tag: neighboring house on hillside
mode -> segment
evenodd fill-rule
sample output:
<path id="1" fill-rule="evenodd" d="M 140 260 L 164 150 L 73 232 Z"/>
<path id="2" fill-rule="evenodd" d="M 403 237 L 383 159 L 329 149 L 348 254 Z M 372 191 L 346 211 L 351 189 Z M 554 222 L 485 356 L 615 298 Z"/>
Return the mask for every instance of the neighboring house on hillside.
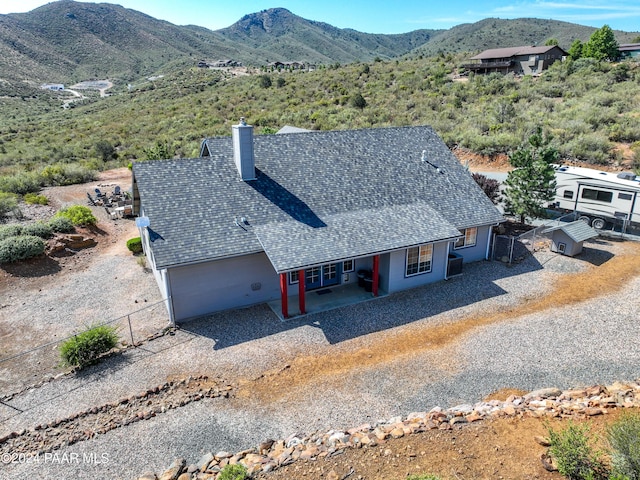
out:
<path id="1" fill-rule="evenodd" d="M 44 84 L 40 86 L 42 87 L 40 88 L 54 91 L 64 91 L 65 87 L 64 88 L 64 84 Z"/>
<path id="2" fill-rule="evenodd" d="M 561 60 L 569 54 L 559 46 L 521 46 L 486 50 L 479 54 L 470 58 L 470 63 L 465 64 L 464 67 L 476 73 L 485 74 L 497 72 L 498 73 L 514 73 L 520 75 L 538 74 L 544 71 L 557 60 Z"/>
<path id="3" fill-rule="evenodd" d="M 635 43 L 631 44 L 620 44 L 618 48 L 621 58 L 640 58 L 640 43 Z"/>
<path id="4" fill-rule="evenodd" d="M 341 289 L 359 290 L 354 284 L 366 276 L 372 295 L 395 292 L 439 281 L 461 272 L 463 263 L 487 259 L 492 227 L 502 221 L 503 217 L 435 132 L 428 126 L 295 133 L 253 136 L 253 127 L 242 121 L 232 127 L 232 136 L 204 139 L 200 158 L 143 162 L 133 164 L 134 209 L 149 227 L 141 228 L 144 249 L 164 298 L 168 298 L 170 318 L 175 322 L 217 311 L 279 300 L 276 310 L 284 318 L 306 312 L 307 292 L 317 289 L 328 296 Z"/>
<path id="5" fill-rule="evenodd" d="M 280 70 L 284 69 L 295 70 L 312 69 L 313 65 L 302 62 L 295 62 L 297 61 L 289 62 L 283 62 L 277 61 L 268 64 L 267 67 L 273 70 Z"/>

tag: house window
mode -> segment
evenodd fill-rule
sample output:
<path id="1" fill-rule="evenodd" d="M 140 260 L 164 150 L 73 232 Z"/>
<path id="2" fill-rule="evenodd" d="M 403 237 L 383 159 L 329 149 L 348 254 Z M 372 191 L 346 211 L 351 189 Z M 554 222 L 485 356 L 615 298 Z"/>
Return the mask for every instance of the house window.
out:
<path id="1" fill-rule="evenodd" d="M 585 199 L 594 200 L 608 203 L 612 203 L 613 192 L 585 188 L 582 192 L 581 198 Z"/>
<path id="2" fill-rule="evenodd" d="M 343 262 L 343 272 L 353 272 L 355 268 L 354 261 L 355 260 L 347 260 Z"/>
<path id="3" fill-rule="evenodd" d="M 336 279 L 337 277 L 337 264 L 332 264 L 328 265 L 323 266 L 323 279 L 325 283 Z"/>
<path id="4" fill-rule="evenodd" d="M 454 245 L 454 249 L 463 248 L 476 245 L 477 227 L 472 227 L 464 230 L 464 237 L 457 239 Z"/>
<path id="5" fill-rule="evenodd" d="M 314 284 L 318 282 L 319 282 L 321 273 L 321 267 L 313 267 L 311 268 L 306 270 L 305 280 L 307 284 Z"/>
<path id="6" fill-rule="evenodd" d="M 422 245 L 418 247 L 412 247 L 407 249 L 406 260 L 406 276 L 410 276 L 429 272 L 431 271 L 431 267 L 433 251 L 433 247 L 432 243 L 427 245 Z"/>
<path id="7" fill-rule="evenodd" d="M 295 284 L 299 282 L 299 272 L 297 271 L 291 271 L 293 272 L 289 272 L 289 283 L 291 284 Z"/>
<path id="8" fill-rule="evenodd" d="M 564 192 L 563 197 L 567 199 L 573 199 L 574 192 L 571 190 L 564 190 Z"/>

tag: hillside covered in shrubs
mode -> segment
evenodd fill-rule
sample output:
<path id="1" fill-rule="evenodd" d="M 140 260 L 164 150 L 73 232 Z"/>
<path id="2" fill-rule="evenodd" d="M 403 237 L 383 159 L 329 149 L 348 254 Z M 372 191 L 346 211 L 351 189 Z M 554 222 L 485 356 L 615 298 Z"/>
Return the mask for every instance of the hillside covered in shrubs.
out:
<path id="1" fill-rule="evenodd" d="M 203 137 L 230 134 L 231 126 L 243 115 L 259 134 L 272 134 L 285 125 L 321 130 L 431 124 L 451 149 L 460 148 L 488 156 L 511 152 L 539 126 L 551 136 L 564 161 L 580 161 L 597 165 L 626 163 L 626 167 L 638 167 L 640 127 L 637 116 L 640 97 L 640 66 L 633 62 L 614 63 L 587 58 L 558 62 L 540 77 L 466 74 L 461 67 L 468 56 L 460 54 L 399 61 L 377 61 L 345 65 L 334 64 L 311 72 L 258 70 L 249 75 L 233 75 L 227 72 L 193 68 L 127 87 L 116 84 L 109 98 L 90 97 L 65 110 L 57 93 L 45 92 L 33 98 L 0 98 L 0 115 L 5 119 L 0 134 L 0 191 L 24 194 L 46 185 L 86 181 L 95 171 L 126 165 L 132 161 L 157 158 L 157 151 L 168 157 L 197 157 Z"/>

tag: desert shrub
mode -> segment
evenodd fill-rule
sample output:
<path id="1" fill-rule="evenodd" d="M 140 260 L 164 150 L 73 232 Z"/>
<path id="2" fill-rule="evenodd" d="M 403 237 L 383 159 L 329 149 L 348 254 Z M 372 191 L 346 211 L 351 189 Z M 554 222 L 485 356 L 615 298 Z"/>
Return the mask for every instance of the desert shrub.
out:
<path id="1" fill-rule="evenodd" d="M 55 216 L 49 221 L 49 225 L 52 231 L 52 232 L 65 233 L 69 233 L 75 230 L 74 226 L 71 220 L 65 217 L 61 216 Z"/>
<path id="2" fill-rule="evenodd" d="M 495 204 L 499 203 L 501 198 L 500 191 L 500 183 L 498 180 L 489 178 L 482 174 L 476 172 L 472 173 L 472 177 L 484 192 L 489 199 Z"/>
<path id="3" fill-rule="evenodd" d="M 15 194 L 0 191 L 0 218 L 6 215 L 10 212 L 17 208 L 18 202 Z"/>
<path id="4" fill-rule="evenodd" d="M 621 417 L 610 425 L 607 430 L 607 439 L 611 449 L 611 459 L 613 474 L 622 479 L 635 480 L 640 480 L 640 414 L 634 413 L 624 413 Z"/>
<path id="5" fill-rule="evenodd" d="M 36 236 L 45 239 L 51 237 L 52 233 L 52 228 L 48 223 L 40 222 L 34 222 L 36 223 L 27 224 L 22 227 L 21 235 L 25 235 Z"/>
<path id="6" fill-rule="evenodd" d="M 233 465 L 226 465 L 221 471 L 218 477 L 217 476 L 218 480 L 244 480 L 248 478 L 248 473 L 246 468 L 241 464 L 235 464 Z"/>
<path id="7" fill-rule="evenodd" d="M 560 149 L 564 156 L 571 157 L 591 163 L 598 164 L 606 164 L 611 156 L 612 145 L 606 137 L 597 133 L 592 134 L 580 135 L 572 140 L 562 145 Z"/>
<path id="8" fill-rule="evenodd" d="M 10 263 L 30 258 L 44 253 L 45 249 L 45 244 L 42 238 L 35 236 L 21 235 L 19 236 L 10 237 L 0 241 L 0 263 Z"/>
<path id="9" fill-rule="evenodd" d="M 64 365 L 84 367 L 96 363 L 98 359 L 102 354 L 106 353 L 116 346 L 119 340 L 116 327 L 106 325 L 90 327 L 86 330 L 65 341 L 60 347 L 60 354 Z"/>
<path id="10" fill-rule="evenodd" d="M 0 191 L 9 192 L 21 195 L 24 195 L 28 193 L 39 192 L 41 185 L 41 178 L 34 172 L 21 172 L 11 175 L 0 177 Z"/>
<path id="11" fill-rule="evenodd" d="M 593 443 L 594 439 L 588 435 L 589 427 L 586 423 L 581 426 L 569 421 L 567 428 L 558 432 L 547 425 L 548 437 L 550 443 L 549 452 L 556 460 L 559 473 L 572 480 L 605 480 L 608 475 L 607 469 L 602 461 L 600 452 L 594 450 Z"/>
<path id="12" fill-rule="evenodd" d="M 10 224 L 8 225 L 0 226 L 0 241 L 10 237 L 15 237 L 21 235 L 22 231 L 22 225 L 18 224 Z"/>
<path id="13" fill-rule="evenodd" d="M 52 186 L 57 186 L 84 183 L 94 180 L 96 177 L 96 172 L 84 166 L 76 164 L 56 164 L 52 165 L 48 165 L 41 170 L 39 175 L 41 179 L 42 184 Z"/>
<path id="14" fill-rule="evenodd" d="M 25 203 L 30 204 L 46 205 L 48 204 L 48 200 L 46 196 L 39 194 L 32 193 L 28 193 L 24 195 L 24 199 Z"/>
<path id="15" fill-rule="evenodd" d="M 98 222 L 96 218 L 88 207 L 77 205 L 75 205 L 70 207 L 64 208 L 57 212 L 55 216 L 69 219 L 73 225 L 79 225 L 83 226 L 88 225 L 94 225 Z"/>
<path id="16" fill-rule="evenodd" d="M 126 242 L 126 243 L 128 250 L 135 254 L 141 253 L 143 250 L 142 244 L 141 237 L 135 237 L 130 239 Z"/>

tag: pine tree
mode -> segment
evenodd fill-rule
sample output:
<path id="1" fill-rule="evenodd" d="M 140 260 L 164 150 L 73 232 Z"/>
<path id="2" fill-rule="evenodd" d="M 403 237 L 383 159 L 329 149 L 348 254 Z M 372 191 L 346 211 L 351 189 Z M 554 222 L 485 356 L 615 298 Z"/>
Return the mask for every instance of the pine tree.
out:
<path id="1" fill-rule="evenodd" d="M 504 184 L 506 188 L 505 193 L 506 207 L 508 211 L 520 216 L 520 221 L 524 224 L 526 217 L 537 217 L 544 216 L 545 205 L 554 199 L 556 186 L 554 169 L 552 165 L 558 160 L 559 152 L 549 144 L 551 140 L 548 136 L 543 136 L 542 130 L 539 126 L 536 133 L 529 137 L 528 144 L 521 147 L 510 155 L 509 161 L 514 168 L 508 175 Z"/>

